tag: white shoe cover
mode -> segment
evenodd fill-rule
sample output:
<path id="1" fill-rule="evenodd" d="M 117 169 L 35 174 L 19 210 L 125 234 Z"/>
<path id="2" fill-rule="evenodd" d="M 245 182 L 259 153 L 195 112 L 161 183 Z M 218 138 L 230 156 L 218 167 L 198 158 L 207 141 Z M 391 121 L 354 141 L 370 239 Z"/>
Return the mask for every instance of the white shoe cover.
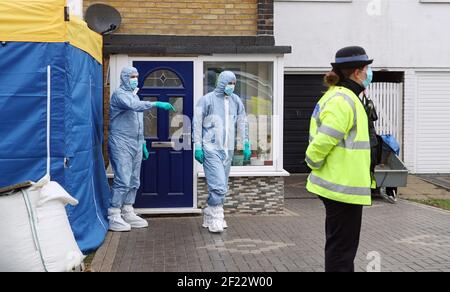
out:
<path id="1" fill-rule="evenodd" d="M 134 208 L 130 205 L 124 205 L 122 209 L 122 216 L 124 221 L 130 225 L 131 225 L 131 228 L 136 228 L 136 229 L 140 228 L 144 228 L 148 227 L 148 222 L 144 219 L 136 215 L 135 211 L 134 213 Z"/>
<path id="2" fill-rule="evenodd" d="M 208 228 L 208 230 L 212 233 L 219 233 L 223 232 L 225 227 L 226 223 L 223 218 L 224 218 L 224 212 L 222 204 L 217 206 L 208 206 L 208 207 L 204 209 L 204 218 L 203 227 Z"/>
<path id="3" fill-rule="evenodd" d="M 109 230 L 119 232 L 124 232 L 132 230 L 130 224 L 126 223 L 121 216 L 121 210 L 117 208 L 109 208 L 108 211 L 109 226 Z"/>

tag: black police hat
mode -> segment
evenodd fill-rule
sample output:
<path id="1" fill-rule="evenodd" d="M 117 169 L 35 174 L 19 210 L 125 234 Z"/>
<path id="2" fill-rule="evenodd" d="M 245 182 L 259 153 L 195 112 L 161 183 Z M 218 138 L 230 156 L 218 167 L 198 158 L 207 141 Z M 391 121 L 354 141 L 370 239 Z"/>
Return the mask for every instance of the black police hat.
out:
<path id="1" fill-rule="evenodd" d="M 340 69 L 358 68 L 363 67 L 371 63 L 372 65 L 373 59 L 369 59 L 364 48 L 357 46 L 348 46 L 350 47 L 345 47 L 341 49 L 336 53 L 335 62 L 331 64 L 333 68 Z"/>

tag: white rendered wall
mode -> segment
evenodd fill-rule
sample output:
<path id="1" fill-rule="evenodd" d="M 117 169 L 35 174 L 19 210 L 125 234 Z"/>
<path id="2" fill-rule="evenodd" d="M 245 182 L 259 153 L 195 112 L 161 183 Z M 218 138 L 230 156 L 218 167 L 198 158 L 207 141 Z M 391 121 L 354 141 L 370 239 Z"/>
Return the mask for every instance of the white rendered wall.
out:
<path id="1" fill-rule="evenodd" d="M 292 68 L 327 68 L 339 48 L 350 45 L 360 45 L 364 47 L 370 56 L 375 59 L 374 67 L 399 68 L 450 68 L 450 3 L 422 3 L 417 0 L 354 0 L 350 2 L 346 1 L 294 1 L 280 2 L 275 0 L 275 36 L 277 45 L 292 45 L 292 54 L 285 55 L 285 65 L 287 72 Z"/>

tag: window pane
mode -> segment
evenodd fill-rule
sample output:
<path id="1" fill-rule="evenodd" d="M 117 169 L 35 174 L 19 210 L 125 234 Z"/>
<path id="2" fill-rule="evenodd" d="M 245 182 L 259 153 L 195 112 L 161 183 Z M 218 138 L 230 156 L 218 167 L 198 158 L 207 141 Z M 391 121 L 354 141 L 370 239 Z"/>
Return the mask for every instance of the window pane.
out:
<path id="1" fill-rule="evenodd" d="M 234 166 L 249 165 L 259 166 L 266 165 L 273 165 L 272 121 L 273 117 L 273 62 L 206 62 L 204 66 L 204 94 L 214 90 L 219 75 L 222 71 L 227 70 L 231 71 L 237 76 L 237 82 L 235 92 L 241 99 L 245 107 L 249 124 L 249 134 L 252 151 L 252 155 L 251 162 L 247 163 L 243 162 L 243 150 L 241 137 L 237 136 L 237 144 L 235 150 L 235 158 L 233 162 Z"/>
<path id="2" fill-rule="evenodd" d="M 148 138 L 152 137 L 153 138 L 157 137 L 157 109 L 158 108 L 154 107 L 149 111 L 145 111 L 144 114 L 144 138 Z M 153 102 L 157 101 L 157 97 L 144 97 L 144 101 L 145 100 Z"/>
<path id="3" fill-rule="evenodd" d="M 169 136 L 172 137 L 179 138 L 183 133 L 183 98 L 181 97 L 170 97 L 169 102 L 173 105 L 177 112 L 169 111 L 169 119 L 170 125 Z"/>
<path id="4" fill-rule="evenodd" d="M 181 80 L 177 75 L 177 74 L 172 71 L 168 70 L 158 70 L 153 72 L 148 76 L 144 82 L 144 87 L 147 88 L 184 88 Z"/>

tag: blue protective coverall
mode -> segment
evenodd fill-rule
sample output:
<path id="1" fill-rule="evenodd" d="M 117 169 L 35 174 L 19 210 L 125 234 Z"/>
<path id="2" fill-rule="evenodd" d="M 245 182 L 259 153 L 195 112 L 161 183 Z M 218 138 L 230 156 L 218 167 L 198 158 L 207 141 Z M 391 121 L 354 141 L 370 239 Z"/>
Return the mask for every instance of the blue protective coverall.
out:
<path id="1" fill-rule="evenodd" d="M 230 82 L 236 82 L 236 78 L 235 74 L 229 71 L 223 71 L 218 78 L 217 87 L 211 92 L 202 97 L 197 104 L 195 110 L 193 126 L 193 139 L 196 149 L 202 148 L 204 153 L 204 161 L 203 165 L 208 187 L 208 206 L 214 206 L 223 205 L 228 189 L 228 179 L 234 152 L 236 135 L 236 127 L 244 142 L 249 140 L 248 123 L 244 106 L 239 96 L 235 94 L 228 96 L 224 94 L 225 87 Z"/>
<path id="2" fill-rule="evenodd" d="M 132 67 L 125 67 L 121 73 L 121 86 L 112 94 L 110 105 L 110 117 L 108 147 L 110 159 L 115 176 L 112 187 L 112 191 L 111 208 L 120 208 L 124 205 L 133 205 L 135 201 L 137 191 L 140 185 L 140 176 L 142 157 L 142 146 L 144 142 L 143 125 L 143 112 L 152 108 L 154 103 L 147 101 L 141 101 L 131 88 L 129 79 L 132 74 L 138 74 L 137 68 Z"/>

